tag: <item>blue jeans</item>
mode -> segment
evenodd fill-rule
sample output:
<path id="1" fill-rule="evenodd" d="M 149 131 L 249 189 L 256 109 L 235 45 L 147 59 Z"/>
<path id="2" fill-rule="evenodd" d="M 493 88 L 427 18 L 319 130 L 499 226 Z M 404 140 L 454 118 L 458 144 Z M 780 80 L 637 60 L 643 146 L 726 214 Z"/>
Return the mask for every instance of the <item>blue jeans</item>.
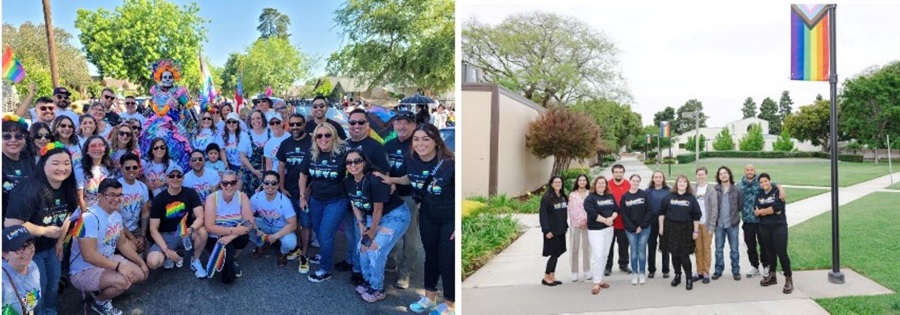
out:
<path id="1" fill-rule="evenodd" d="M 405 234 L 410 224 L 411 216 L 409 208 L 404 203 L 386 215 L 381 217 L 380 226 L 371 245 L 376 249 L 369 249 L 365 251 L 361 251 L 359 242 L 355 247 L 359 251 L 360 263 L 363 275 L 372 288 L 378 290 L 384 290 L 384 271 L 387 260 L 392 249 L 396 244 Z M 367 214 L 367 227 L 372 227 L 372 216 Z"/>
<path id="2" fill-rule="evenodd" d="M 56 315 L 57 311 L 58 293 L 59 281 L 61 274 L 61 263 L 54 247 L 53 248 L 34 253 L 33 261 L 37 264 L 40 274 L 41 298 L 35 310 L 34 314 L 47 314 Z"/>
<path id="3" fill-rule="evenodd" d="M 280 253 L 284 255 L 289 253 L 296 248 L 297 244 L 297 239 L 296 234 L 292 231 L 279 238 L 281 246 L 280 247 Z M 258 227 L 263 233 L 268 234 L 273 234 L 278 232 L 283 228 L 277 228 L 268 223 L 260 218 L 256 218 L 256 222 Z"/>
<path id="4" fill-rule="evenodd" d="M 347 242 L 346 260 L 352 264 L 352 269 L 354 273 L 358 273 L 362 272 L 360 265 L 360 255 L 358 249 L 358 245 L 361 241 L 359 228 L 352 210 L 348 204 L 348 210 L 342 220 L 345 235 Z"/>
<path id="5" fill-rule="evenodd" d="M 626 230 L 626 234 L 630 247 L 630 252 L 631 266 L 634 272 L 640 274 L 646 274 L 647 254 L 647 247 L 651 230 L 648 226 L 648 229 L 644 229 L 639 233 L 633 233 Z"/>
<path id="6" fill-rule="evenodd" d="M 732 274 L 735 275 L 740 273 L 739 258 L 739 242 L 738 238 L 739 230 L 739 226 L 730 227 L 726 228 L 720 226 L 716 228 L 715 235 L 715 256 L 716 260 L 714 273 L 720 275 L 724 272 L 724 259 L 723 255 L 724 245 L 726 237 L 728 241 L 730 249 L 730 255 Z"/>
<path id="7" fill-rule="evenodd" d="M 318 237 L 320 248 L 320 269 L 330 273 L 334 263 L 334 237 L 339 225 L 349 208 L 349 200 L 346 198 L 340 198 L 327 201 L 319 201 L 314 197 L 310 197 L 309 201 L 309 205 L 313 228 L 316 232 Z"/>

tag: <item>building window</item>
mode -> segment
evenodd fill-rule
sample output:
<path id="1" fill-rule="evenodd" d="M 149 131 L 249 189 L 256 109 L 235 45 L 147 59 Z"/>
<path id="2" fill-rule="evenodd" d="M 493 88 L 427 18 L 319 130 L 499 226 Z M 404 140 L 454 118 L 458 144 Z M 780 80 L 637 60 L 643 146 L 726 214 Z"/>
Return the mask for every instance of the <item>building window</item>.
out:
<path id="1" fill-rule="evenodd" d="M 685 147 L 685 143 L 680 143 L 678 144 L 679 148 L 680 149 L 684 149 Z"/>

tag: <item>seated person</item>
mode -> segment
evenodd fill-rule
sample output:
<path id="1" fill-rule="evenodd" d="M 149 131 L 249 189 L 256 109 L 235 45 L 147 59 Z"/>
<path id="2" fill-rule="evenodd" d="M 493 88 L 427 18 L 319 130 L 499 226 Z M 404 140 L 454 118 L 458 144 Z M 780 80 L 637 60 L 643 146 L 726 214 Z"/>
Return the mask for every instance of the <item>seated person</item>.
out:
<path id="1" fill-rule="evenodd" d="M 132 153 L 126 153 L 120 159 L 121 171 L 122 177 L 117 180 L 122 184 L 123 192 L 123 198 L 120 211 L 125 227 L 125 233 L 127 240 L 134 244 L 137 252 L 143 254 L 146 248 L 146 233 L 148 225 L 150 200 L 148 187 L 142 182 L 136 179 L 140 172 L 140 158 L 136 155 Z"/>
<path id="2" fill-rule="evenodd" d="M 165 171 L 167 188 L 154 197 L 151 203 L 149 229 L 152 245 L 147 256 L 147 263 L 151 269 L 156 269 L 161 266 L 165 269 L 171 269 L 176 266 L 180 268 L 183 264 L 183 259 L 176 251 L 181 248 L 186 250 L 184 237 L 189 237 L 192 242 L 193 255 L 190 266 L 198 279 L 207 277 L 207 273 L 205 267 L 199 259 L 205 245 L 207 238 L 206 230 L 203 226 L 203 206 L 196 191 L 188 187 L 183 187 L 184 174 L 180 168 L 173 164 Z"/>
<path id="3" fill-rule="evenodd" d="M 279 191 L 279 175 L 273 171 L 265 171 L 263 179 L 263 191 L 256 193 L 250 200 L 251 208 L 259 228 L 257 237 L 263 237 L 266 245 L 273 244 L 277 241 L 281 241 L 278 265 L 283 266 L 287 264 L 287 254 L 293 251 L 297 246 L 297 236 L 292 232 L 296 229 L 297 223 L 296 214 L 289 199 Z M 260 247 L 257 255 L 261 254 L 267 246 Z"/>
<path id="4" fill-rule="evenodd" d="M 35 242 L 31 235 L 26 228 L 20 225 L 15 225 L 3 229 L 2 252 L 3 261 L 2 266 L 3 270 L 2 281 L 2 314 L 33 314 L 41 297 L 40 273 L 37 265 L 33 260 L 35 253 Z"/>

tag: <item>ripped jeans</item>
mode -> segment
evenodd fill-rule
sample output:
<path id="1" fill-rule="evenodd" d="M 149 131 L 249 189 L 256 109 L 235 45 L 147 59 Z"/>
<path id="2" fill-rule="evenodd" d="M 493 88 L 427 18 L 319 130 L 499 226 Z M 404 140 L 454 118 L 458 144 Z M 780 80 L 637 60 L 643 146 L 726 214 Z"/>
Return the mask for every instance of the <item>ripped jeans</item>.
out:
<path id="1" fill-rule="evenodd" d="M 398 241 L 403 238 L 410 224 L 410 211 L 404 202 L 403 204 L 381 217 L 380 226 L 376 232 L 374 240 L 372 242 L 372 246 L 364 251 L 360 250 L 360 263 L 364 279 L 369 283 L 371 288 L 384 291 L 384 276 L 385 266 L 391 250 Z M 366 215 L 366 226 L 371 227 L 373 219 L 371 215 Z M 361 244 L 357 244 L 357 248 L 361 248 Z"/>

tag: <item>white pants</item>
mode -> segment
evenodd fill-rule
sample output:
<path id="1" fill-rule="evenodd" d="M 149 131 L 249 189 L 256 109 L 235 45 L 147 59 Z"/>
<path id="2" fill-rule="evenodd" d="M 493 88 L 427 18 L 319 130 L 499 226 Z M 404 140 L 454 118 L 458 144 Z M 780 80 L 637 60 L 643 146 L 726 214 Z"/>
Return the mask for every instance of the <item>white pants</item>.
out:
<path id="1" fill-rule="evenodd" d="M 588 236 L 591 247 L 591 269 L 593 273 L 593 281 L 595 284 L 599 284 L 603 282 L 604 273 L 608 255 L 614 234 L 614 230 L 613 227 L 608 227 L 602 230 L 588 230 Z"/>
<path id="2" fill-rule="evenodd" d="M 570 234 L 570 244 L 569 248 L 571 265 L 571 272 L 576 275 L 579 271 L 579 252 L 580 250 L 583 262 L 582 267 L 585 273 L 589 273 L 591 269 L 590 264 L 590 244 L 588 238 L 588 229 L 573 228 L 569 228 Z"/>

